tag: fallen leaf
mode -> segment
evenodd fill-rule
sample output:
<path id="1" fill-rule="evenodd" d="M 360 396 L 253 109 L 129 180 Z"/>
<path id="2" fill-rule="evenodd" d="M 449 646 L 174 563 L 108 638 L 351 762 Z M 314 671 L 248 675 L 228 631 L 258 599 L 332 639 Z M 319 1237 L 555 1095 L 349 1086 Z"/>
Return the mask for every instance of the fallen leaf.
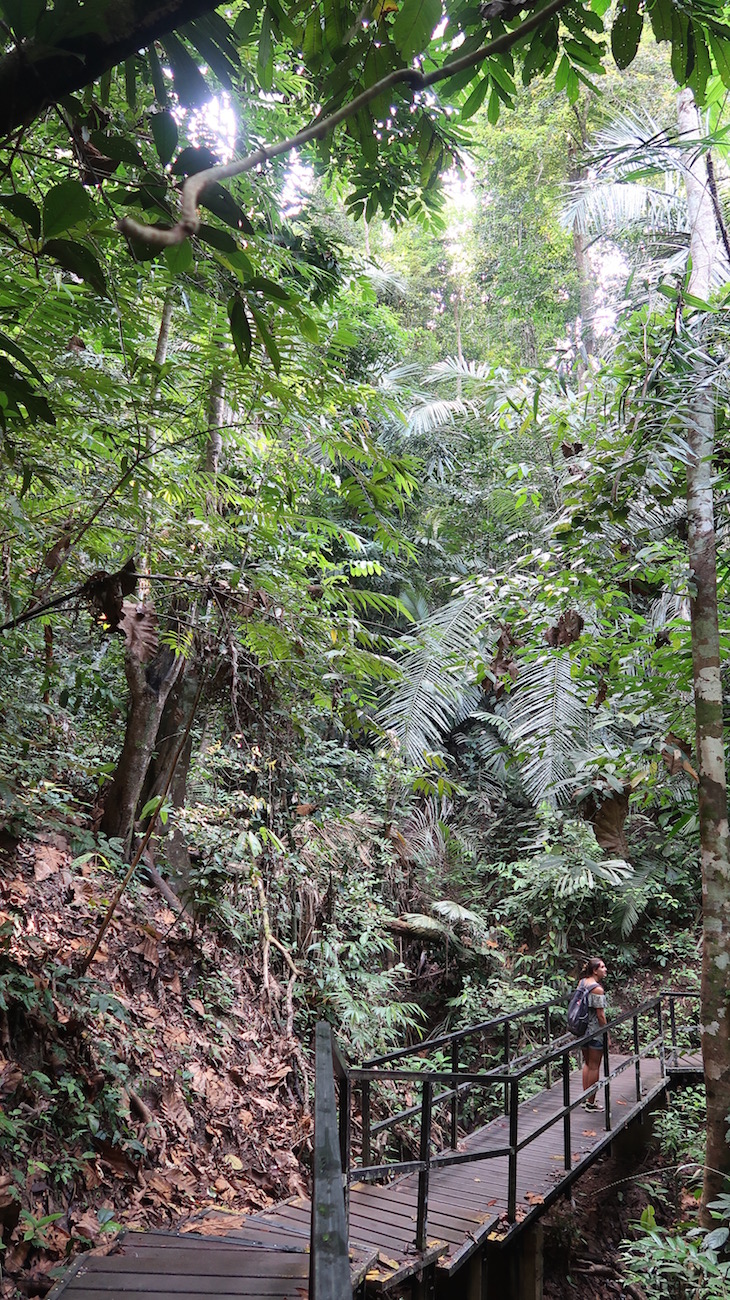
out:
<path id="1" fill-rule="evenodd" d="M 588 1129 L 582 1131 L 583 1135 L 589 1137 L 593 1137 L 597 1136 L 597 1130 Z"/>
<path id="2" fill-rule="evenodd" d="M 237 1172 L 241 1172 L 244 1168 L 244 1165 L 240 1158 L 233 1154 L 227 1154 L 225 1157 L 225 1162 L 229 1165 L 231 1169 Z"/>
<path id="3" fill-rule="evenodd" d="M 544 1196 L 528 1191 L 525 1195 L 525 1200 L 532 1205 L 539 1205 L 544 1204 Z"/>

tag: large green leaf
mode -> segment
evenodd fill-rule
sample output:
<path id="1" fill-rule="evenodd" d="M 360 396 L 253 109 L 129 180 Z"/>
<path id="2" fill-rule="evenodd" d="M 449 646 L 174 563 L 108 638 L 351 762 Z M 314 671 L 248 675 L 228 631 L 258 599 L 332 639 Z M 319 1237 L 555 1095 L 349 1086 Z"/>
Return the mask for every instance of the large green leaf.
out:
<path id="1" fill-rule="evenodd" d="M 242 369 L 246 369 L 250 359 L 252 344 L 252 336 L 250 326 L 244 305 L 239 297 L 235 296 L 228 302 L 228 315 L 234 344 Z"/>
<path id="2" fill-rule="evenodd" d="M 396 46 L 405 60 L 409 60 L 424 50 L 429 43 L 433 32 L 441 17 L 441 0 L 403 0 L 392 28 L 392 36 Z"/>
<path id="3" fill-rule="evenodd" d="M 91 209 L 91 203 L 87 191 L 80 182 L 73 180 L 66 180 L 50 189 L 43 200 L 43 234 L 46 241 L 70 229 L 88 217 Z"/>
<path id="4" fill-rule="evenodd" d="M 167 165 L 173 156 L 178 142 L 178 133 L 177 126 L 171 112 L 166 109 L 150 115 L 150 126 L 158 155 L 163 166 Z"/>
<path id="5" fill-rule="evenodd" d="M 0 206 L 10 212 L 27 226 L 32 236 L 36 239 L 40 238 L 41 226 L 41 212 L 35 202 L 26 194 L 18 193 L 19 194 L 0 195 Z"/>
<path id="6" fill-rule="evenodd" d="M 643 15 L 639 10 L 639 0 L 620 0 L 611 31 L 611 44 L 613 56 L 618 67 L 623 70 L 630 65 L 637 53 L 643 26 Z"/>
<path id="7" fill-rule="evenodd" d="M 45 242 L 41 250 L 42 254 L 50 257 L 62 267 L 90 285 L 101 296 L 107 296 L 107 289 L 104 274 L 98 260 L 88 247 L 77 242 L 61 239 L 52 239 Z"/>

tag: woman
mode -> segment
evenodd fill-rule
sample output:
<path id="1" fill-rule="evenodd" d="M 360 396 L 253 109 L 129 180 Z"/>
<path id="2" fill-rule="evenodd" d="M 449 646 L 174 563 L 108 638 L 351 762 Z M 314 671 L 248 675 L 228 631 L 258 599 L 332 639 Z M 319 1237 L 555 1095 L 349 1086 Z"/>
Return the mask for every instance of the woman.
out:
<path id="1" fill-rule="evenodd" d="M 597 1032 L 607 1024 L 605 1012 L 606 1000 L 603 984 L 608 970 L 601 958 L 589 958 L 581 972 L 579 986 L 589 989 L 588 998 L 589 1019 L 586 1032 L 595 1034 L 582 1049 L 584 1063 L 582 1073 L 582 1086 L 584 1092 L 589 1093 L 583 1104 L 586 1111 L 602 1111 L 603 1107 L 596 1099 L 597 1085 L 603 1056 L 604 1036 Z"/>

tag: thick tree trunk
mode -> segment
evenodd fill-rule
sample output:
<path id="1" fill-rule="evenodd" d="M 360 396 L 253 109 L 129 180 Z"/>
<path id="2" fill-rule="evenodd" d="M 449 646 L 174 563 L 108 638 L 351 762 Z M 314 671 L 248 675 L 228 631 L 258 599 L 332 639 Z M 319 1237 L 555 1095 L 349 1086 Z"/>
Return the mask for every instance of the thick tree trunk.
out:
<path id="1" fill-rule="evenodd" d="M 703 900 L 703 956 L 701 1011 L 703 1055 L 707 1095 L 707 1135 L 703 1206 L 707 1222 L 707 1204 L 722 1190 L 723 1174 L 730 1174 L 730 1147 L 726 1141 L 727 1117 L 730 1112 L 730 1004 L 728 994 L 728 974 L 730 966 L 730 840 L 728 826 L 716 569 L 716 544 L 712 482 L 715 427 L 713 393 L 705 363 L 697 363 L 687 437 L 693 454 L 687 468 L 688 546 L 695 593 L 691 600 L 691 628 L 699 782 L 699 810 Z M 702 156 L 696 148 L 685 157 L 692 268 L 688 292 L 704 301 L 709 300 L 712 274 L 718 258 L 717 231 Z M 679 134 L 697 142 L 702 133 L 691 90 L 683 90 L 678 99 Z"/>
<path id="2" fill-rule="evenodd" d="M 217 7 L 217 0 L 109 0 L 106 5 L 95 4 L 87 26 L 82 22 L 78 33 L 63 33 L 64 19 L 59 20 L 57 44 L 52 27 L 47 41 L 26 40 L 0 58 L 0 139 L 20 126 L 28 125 L 48 106 L 88 85 L 107 71 L 156 40 Z"/>
<path id="3" fill-rule="evenodd" d="M 127 852 L 130 846 L 138 807 L 148 769 L 157 744 L 158 731 L 167 699 L 185 661 L 166 647 L 158 652 L 151 664 L 146 667 L 131 653 L 126 654 L 125 669 L 130 693 L 125 735 L 122 751 L 106 798 L 100 829 L 108 836 L 121 838 Z"/>

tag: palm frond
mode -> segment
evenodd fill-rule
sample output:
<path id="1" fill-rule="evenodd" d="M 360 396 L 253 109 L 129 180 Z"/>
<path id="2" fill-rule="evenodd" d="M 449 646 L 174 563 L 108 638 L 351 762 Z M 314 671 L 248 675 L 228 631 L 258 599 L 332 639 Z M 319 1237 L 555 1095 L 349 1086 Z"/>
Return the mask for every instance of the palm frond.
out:
<path id="1" fill-rule="evenodd" d="M 652 233 L 687 231 L 687 212 L 685 196 L 677 189 L 652 187 L 627 181 L 589 181 L 574 189 L 561 214 L 561 225 L 570 228 L 575 227 L 580 233 L 588 235 L 618 233 L 638 225 Z"/>
<path id="2" fill-rule="evenodd" d="M 512 725 L 512 740 L 516 748 L 523 788 L 535 807 L 544 801 L 553 806 L 567 802 L 576 752 L 586 745 L 589 729 L 588 713 L 580 688 L 571 675 L 571 659 L 567 650 L 554 650 L 543 655 L 522 669 L 509 699 L 509 718 Z"/>
<path id="3" fill-rule="evenodd" d="M 477 707 L 481 693 L 467 673 L 467 666 L 479 633 L 487 618 L 487 597 L 479 588 L 470 588 L 431 615 L 420 627 L 416 635 L 419 642 L 400 662 L 402 679 L 388 694 L 378 714 L 378 720 L 384 729 L 395 731 L 407 761 L 420 763 L 425 753 L 437 749 L 443 736 Z"/>

